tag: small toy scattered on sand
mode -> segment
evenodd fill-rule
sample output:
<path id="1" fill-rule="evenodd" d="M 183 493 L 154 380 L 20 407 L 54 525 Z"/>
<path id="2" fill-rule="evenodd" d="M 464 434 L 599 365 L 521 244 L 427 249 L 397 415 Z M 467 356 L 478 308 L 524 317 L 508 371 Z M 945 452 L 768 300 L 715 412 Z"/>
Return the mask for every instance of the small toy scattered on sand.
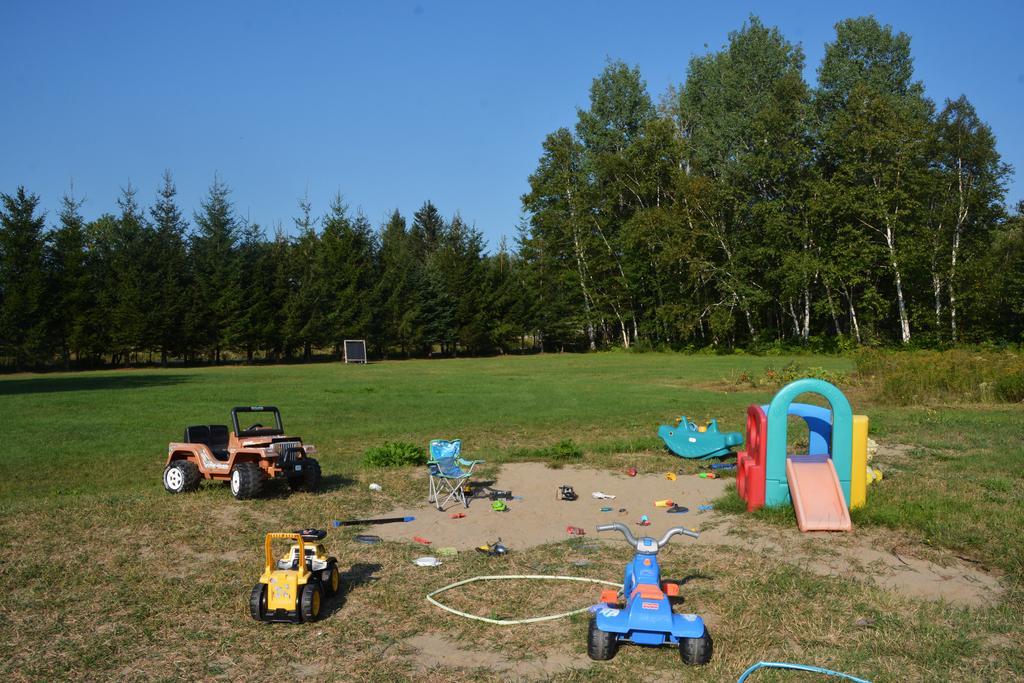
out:
<path id="1" fill-rule="evenodd" d="M 497 556 L 505 556 L 508 552 L 508 548 L 502 544 L 500 536 L 495 543 L 485 544 L 476 548 L 477 551 L 492 557 Z"/>

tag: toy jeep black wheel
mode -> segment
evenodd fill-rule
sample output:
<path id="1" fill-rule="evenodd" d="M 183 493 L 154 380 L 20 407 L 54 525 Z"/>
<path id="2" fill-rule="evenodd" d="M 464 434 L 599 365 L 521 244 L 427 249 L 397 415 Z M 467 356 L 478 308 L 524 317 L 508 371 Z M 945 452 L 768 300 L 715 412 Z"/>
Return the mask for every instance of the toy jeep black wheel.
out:
<path id="1" fill-rule="evenodd" d="M 338 591 L 340 587 L 340 574 L 337 567 L 337 563 L 333 560 L 328 563 L 327 568 L 319 572 L 320 576 L 320 582 L 322 586 L 325 598 L 335 595 Z"/>
<path id="2" fill-rule="evenodd" d="M 589 625 L 588 644 L 588 656 L 593 660 L 603 661 L 612 659 L 618 651 L 619 646 L 619 642 L 616 638 L 615 634 L 603 631 L 598 628 L 596 622 L 596 618 L 592 618 Z"/>
<path id="3" fill-rule="evenodd" d="M 292 489 L 298 491 L 315 491 L 319 489 L 321 481 L 322 475 L 320 466 L 317 460 L 312 458 L 303 458 L 298 461 L 302 468 L 301 471 L 294 474 L 288 478 L 289 483 Z"/>
<path id="4" fill-rule="evenodd" d="M 301 592 L 300 601 L 301 619 L 306 622 L 312 621 L 318 618 L 320 613 L 322 598 L 322 592 L 318 581 L 311 581 L 304 585 Z"/>
<path id="5" fill-rule="evenodd" d="M 713 647 L 713 642 L 706 628 L 699 638 L 681 638 L 679 642 L 679 650 L 682 661 L 686 664 L 691 665 L 702 665 L 708 663 L 712 657 Z"/>
<path id="6" fill-rule="evenodd" d="M 266 476 L 256 463 L 244 462 L 235 466 L 231 472 L 230 485 L 231 491 L 236 499 L 246 499 L 258 496 L 262 490 Z"/>
<path id="7" fill-rule="evenodd" d="M 192 491 L 198 488 L 201 478 L 199 470 L 195 463 L 185 460 L 179 460 L 171 463 L 164 469 L 163 478 L 164 487 L 167 491 L 173 493 L 182 493 Z"/>
<path id="8" fill-rule="evenodd" d="M 249 603 L 251 616 L 258 621 L 265 621 L 267 610 L 267 597 L 268 593 L 266 584 L 261 583 L 257 583 L 252 590 Z"/>

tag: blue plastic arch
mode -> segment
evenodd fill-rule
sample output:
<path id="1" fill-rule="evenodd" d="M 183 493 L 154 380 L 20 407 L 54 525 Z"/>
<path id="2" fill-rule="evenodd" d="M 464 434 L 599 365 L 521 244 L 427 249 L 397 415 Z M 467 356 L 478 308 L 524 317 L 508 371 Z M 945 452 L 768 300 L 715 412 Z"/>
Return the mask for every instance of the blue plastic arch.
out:
<path id="1" fill-rule="evenodd" d="M 831 458 L 839 479 L 847 507 L 850 499 L 850 482 L 852 467 L 852 409 L 847 399 L 837 387 L 822 380 L 808 378 L 795 381 L 784 387 L 776 394 L 769 405 L 767 415 L 765 506 L 775 507 L 791 503 L 786 472 L 788 415 L 790 406 L 796 397 L 805 393 L 818 394 L 828 401 L 832 410 L 832 439 Z"/>
<path id="2" fill-rule="evenodd" d="M 808 427 L 809 437 L 809 447 L 808 454 L 830 454 L 832 430 L 832 414 L 829 409 L 805 403 L 791 403 L 787 410 L 788 415 L 802 418 Z M 769 404 L 761 404 L 762 411 L 767 415 L 769 408 Z"/>

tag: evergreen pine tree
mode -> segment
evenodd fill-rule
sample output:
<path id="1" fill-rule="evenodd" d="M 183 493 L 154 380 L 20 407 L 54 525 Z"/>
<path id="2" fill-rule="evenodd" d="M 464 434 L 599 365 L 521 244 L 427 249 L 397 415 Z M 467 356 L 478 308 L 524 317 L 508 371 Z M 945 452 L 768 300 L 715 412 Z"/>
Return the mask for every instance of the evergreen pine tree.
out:
<path id="1" fill-rule="evenodd" d="M 238 239 L 238 223 L 229 199 L 230 190 L 216 175 L 207 196 L 201 203 L 201 211 L 195 213 L 194 218 L 197 228 L 190 246 L 190 259 L 194 266 L 194 294 L 192 298 L 193 305 L 188 312 L 189 327 L 193 330 L 200 345 L 212 351 L 213 361 L 220 362 L 222 352 L 230 343 L 229 323 L 238 310 L 237 292 L 233 286 L 236 267 L 234 261 Z"/>
<path id="2" fill-rule="evenodd" d="M 62 200 L 59 225 L 47 238 L 47 263 L 50 336 L 61 357 L 65 370 L 70 368 L 72 354 L 81 359 L 81 350 L 87 345 L 88 319 L 94 312 L 95 300 L 87 268 L 85 222 L 80 211 L 83 201 L 74 199 L 71 195 L 65 195 Z"/>
<path id="3" fill-rule="evenodd" d="M 160 354 L 161 365 L 166 366 L 169 354 L 182 354 L 188 346 L 189 336 L 186 328 L 191 288 L 190 273 L 186 250 L 186 235 L 187 225 L 175 201 L 176 189 L 170 171 L 165 171 L 155 204 L 149 209 L 153 227 L 151 254 L 153 270 L 150 276 L 154 286 L 152 294 L 151 337 Z"/>
<path id="4" fill-rule="evenodd" d="M 0 194 L 0 308 L 0 352 L 12 360 L 15 367 L 20 369 L 46 361 L 47 306 L 44 301 L 46 283 L 44 267 L 44 236 L 45 214 L 36 214 L 40 197 L 28 193 L 21 185 L 13 195 Z"/>

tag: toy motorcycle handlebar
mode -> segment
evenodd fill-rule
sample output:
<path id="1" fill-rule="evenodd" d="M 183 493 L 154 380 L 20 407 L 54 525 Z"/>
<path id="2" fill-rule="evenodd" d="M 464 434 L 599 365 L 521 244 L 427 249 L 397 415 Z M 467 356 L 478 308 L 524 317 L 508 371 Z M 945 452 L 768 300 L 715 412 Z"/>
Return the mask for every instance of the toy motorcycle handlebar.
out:
<path id="1" fill-rule="evenodd" d="M 631 545 L 637 545 L 638 541 L 629 528 L 618 522 L 597 526 L 597 532 L 608 531 L 620 531 Z M 681 534 L 689 536 L 693 538 L 699 538 L 699 532 L 694 531 L 680 527 L 673 527 L 667 531 L 663 537 L 658 542 L 658 547 L 660 548 L 667 544 L 672 536 Z"/>
<path id="2" fill-rule="evenodd" d="M 681 527 L 673 527 L 667 531 L 664 535 L 658 542 L 659 549 L 660 548 L 667 544 L 670 539 L 675 535 L 686 535 L 696 539 L 699 538 L 699 532 Z"/>
<path id="3" fill-rule="evenodd" d="M 620 531 L 631 545 L 636 545 L 638 541 L 629 528 L 618 522 L 602 525 L 597 526 L 597 532 L 608 531 Z"/>

